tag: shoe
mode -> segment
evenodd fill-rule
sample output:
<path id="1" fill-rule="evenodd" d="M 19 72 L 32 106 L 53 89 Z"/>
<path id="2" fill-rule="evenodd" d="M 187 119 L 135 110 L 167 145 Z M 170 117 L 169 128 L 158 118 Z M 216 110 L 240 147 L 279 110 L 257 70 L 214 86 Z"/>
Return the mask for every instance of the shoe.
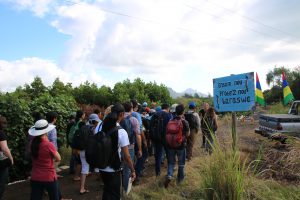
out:
<path id="1" fill-rule="evenodd" d="M 63 176 L 58 174 L 57 173 L 57 177 L 58 179 L 63 178 Z"/>
<path id="2" fill-rule="evenodd" d="M 167 188 L 168 188 L 169 183 L 171 182 L 171 178 L 170 177 L 166 177 L 164 184 L 164 187 Z"/>

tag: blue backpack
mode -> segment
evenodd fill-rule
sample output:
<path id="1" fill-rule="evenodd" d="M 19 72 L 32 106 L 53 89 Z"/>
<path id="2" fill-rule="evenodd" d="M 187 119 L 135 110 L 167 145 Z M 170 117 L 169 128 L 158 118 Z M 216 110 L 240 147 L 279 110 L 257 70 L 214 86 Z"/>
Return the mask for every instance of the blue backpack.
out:
<path id="1" fill-rule="evenodd" d="M 125 132 L 127 132 L 130 144 L 134 144 L 135 142 L 135 135 L 133 129 L 132 123 L 131 123 L 130 119 L 132 116 L 130 115 L 128 116 L 123 120 L 120 122 L 121 127 L 127 131 Z"/>

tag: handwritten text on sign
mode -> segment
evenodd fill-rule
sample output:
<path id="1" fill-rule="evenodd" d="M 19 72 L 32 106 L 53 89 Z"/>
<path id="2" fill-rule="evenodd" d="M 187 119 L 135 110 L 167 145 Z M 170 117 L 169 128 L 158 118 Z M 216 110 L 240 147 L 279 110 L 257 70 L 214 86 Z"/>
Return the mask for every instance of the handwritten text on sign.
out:
<path id="1" fill-rule="evenodd" d="M 252 109 L 255 104 L 254 80 L 254 72 L 248 73 L 219 78 L 213 80 L 214 94 L 214 106 L 218 112 L 235 111 L 248 111 Z"/>

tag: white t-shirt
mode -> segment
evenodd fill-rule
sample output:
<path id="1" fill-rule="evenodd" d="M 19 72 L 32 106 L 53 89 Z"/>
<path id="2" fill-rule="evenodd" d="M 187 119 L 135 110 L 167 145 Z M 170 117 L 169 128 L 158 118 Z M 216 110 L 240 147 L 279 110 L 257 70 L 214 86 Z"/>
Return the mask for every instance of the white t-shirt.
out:
<path id="1" fill-rule="evenodd" d="M 128 135 L 126 131 L 127 130 L 121 129 L 119 129 L 118 132 L 118 150 L 120 160 L 121 158 L 121 148 L 124 147 L 128 146 L 129 144 L 129 140 Z M 115 172 L 114 168 L 108 167 L 104 169 L 99 169 L 100 171 L 109 172 Z M 117 126 L 121 126 L 118 124 L 117 122 Z"/>

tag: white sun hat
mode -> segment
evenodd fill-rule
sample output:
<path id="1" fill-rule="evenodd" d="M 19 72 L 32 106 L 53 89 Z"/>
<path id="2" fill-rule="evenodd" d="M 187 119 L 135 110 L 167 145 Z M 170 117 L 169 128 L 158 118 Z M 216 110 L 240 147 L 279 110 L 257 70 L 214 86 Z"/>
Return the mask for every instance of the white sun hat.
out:
<path id="1" fill-rule="evenodd" d="M 29 135 L 34 136 L 39 136 L 44 134 L 47 133 L 55 128 L 55 125 L 50 124 L 46 121 L 48 120 L 40 119 L 42 120 L 38 120 L 33 127 L 31 127 L 28 131 Z"/>

